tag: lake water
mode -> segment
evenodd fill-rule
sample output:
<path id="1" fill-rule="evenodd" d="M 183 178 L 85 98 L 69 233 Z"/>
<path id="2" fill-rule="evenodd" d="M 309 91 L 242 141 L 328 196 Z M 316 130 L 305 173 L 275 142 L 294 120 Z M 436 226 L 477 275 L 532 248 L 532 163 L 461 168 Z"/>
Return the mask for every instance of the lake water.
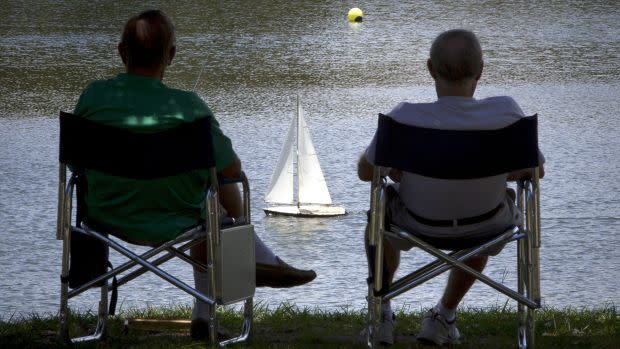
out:
<path id="1" fill-rule="evenodd" d="M 547 159 L 546 176 L 542 183 L 542 293 L 545 306 L 599 307 L 620 302 L 620 114 L 620 7 L 615 1 L 467 2 L 370 2 L 330 1 L 210 2 L 206 6 L 187 1 L 169 1 L 150 4 L 166 11 L 176 24 L 178 53 L 164 80 L 169 86 L 195 90 L 207 101 L 231 138 L 251 181 L 253 217 L 257 232 L 283 259 L 299 267 L 315 268 L 319 277 L 309 285 L 286 290 L 258 289 L 255 301 L 271 306 L 287 301 L 303 307 L 329 309 L 364 308 L 366 265 L 362 239 L 370 187 L 356 179 L 356 160 L 373 135 L 377 112 L 388 112 L 398 101 L 427 102 L 435 99 L 432 81 L 424 67 L 431 41 L 440 31 L 462 26 L 478 33 L 485 53 L 485 69 L 476 96 L 512 95 L 527 113 L 540 115 L 540 142 Z M 82 89 L 90 80 L 106 78 L 123 70 L 115 48 L 126 17 L 145 8 L 143 2 L 3 1 L 0 7 L 0 225 L 0 318 L 32 313 L 56 313 L 58 304 L 61 242 L 55 239 L 57 168 L 58 110 L 72 110 Z M 340 218 L 308 219 L 265 217 L 262 212 L 263 198 L 287 128 L 293 116 L 295 95 L 299 94 L 333 200 L 345 206 L 349 214 Z M 122 308 L 188 303 L 192 299 L 151 276 L 120 289 L 119 302 Z M 396 300 L 396 306 L 420 310 L 437 302 L 445 279 L 439 278 Z M 511 245 L 489 263 L 487 274 L 515 285 L 515 248 Z M 503 306 L 505 299 L 481 284 L 476 284 L 462 305 L 476 307 Z M 345 19 L 349 7 L 360 6 L 366 13 L 365 23 L 351 27 Z M 94 308 L 96 291 L 79 297 L 73 304 L 83 309 Z M 404 255 L 402 268 L 420 264 L 426 259 L 414 251 Z M 170 263 L 168 269 L 181 272 L 191 283 L 191 271 L 184 264 Z"/>

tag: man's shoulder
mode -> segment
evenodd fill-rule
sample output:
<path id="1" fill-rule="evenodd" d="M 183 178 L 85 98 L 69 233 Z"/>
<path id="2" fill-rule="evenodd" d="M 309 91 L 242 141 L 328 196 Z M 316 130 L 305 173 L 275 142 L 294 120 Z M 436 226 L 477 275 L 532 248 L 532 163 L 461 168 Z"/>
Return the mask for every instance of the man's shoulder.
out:
<path id="1" fill-rule="evenodd" d="M 444 104 L 435 101 L 433 102 L 424 102 L 420 103 L 402 102 L 392 109 L 388 115 L 396 121 L 403 124 L 426 128 L 451 128 L 452 119 L 456 119 L 459 124 L 460 116 L 452 109 L 444 103 Z"/>
<path id="2" fill-rule="evenodd" d="M 484 103 L 492 105 L 500 106 L 509 109 L 513 109 L 521 111 L 521 108 L 513 98 L 509 96 L 490 96 L 492 97 L 487 97 L 479 100 L 480 103 Z"/>
<path id="3" fill-rule="evenodd" d="M 508 96 L 495 96 L 481 99 L 458 97 L 442 97 L 437 101 L 429 103 L 415 103 L 403 102 L 394 107 L 389 113 L 390 117 L 397 121 L 402 123 L 421 127 L 447 129 L 492 129 L 504 127 L 523 117 L 524 113 L 514 99 Z"/>
<path id="4" fill-rule="evenodd" d="M 171 95 L 175 96 L 176 98 L 189 100 L 192 101 L 198 101 L 203 102 L 200 98 L 195 92 L 181 89 L 167 86 L 162 84 L 162 88 L 165 93 Z"/>
<path id="5" fill-rule="evenodd" d="M 115 82 L 116 78 L 114 76 L 113 78 L 103 79 L 93 80 L 89 82 L 86 86 L 83 91 L 85 92 L 92 91 L 99 91 L 108 88 L 113 85 L 115 84 Z"/>
<path id="6" fill-rule="evenodd" d="M 435 102 L 425 103 L 400 102 L 391 110 L 389 114 L 390 116 L 395 115 L 406 113 L 414 112 L 431 108 L 435 107 Z"/>
<path id="7" fill-rule="evenodd" d="M 110 95 L 112 91 L 112 87 L 116 78 L 110 78 L 108 79 L 103 79 L 93 80 L 88 83 L 82 91 L 73 112 L 77 115 L 85 116 L 90 113 L 93 106 L 97 106 Z"/>
<path id="8" fill-rule="evenodd" d="M 487 116 L 494 121 L 506 125 L 516 121 L 525 116 L 524 112 L 516 101 L 511 96 L 492 96 L 494 97 L 489 97 L 479 100 L 480 106 L 480 114 L 483 116 Z"/>
<path id="9" fill-rule="evenodd" d="M 182 104 L 188 106 L 202 116 L 212 116 L 212 113 L 208 105 L 196 92 L 192 91 L 184 90 L 176 88 L 166 87 L 166 93 L 173 97 L 177 104 Z"/>
<path id="10" fill-rule="evenodd" d="M 389 116 L 397 121 L 407 124 L 410 123 L 414 123 L 418 118 L 426 116 L 432 113 L 435 108 L 436 108 L 435 103 L 421 103 L 401 102 L 394 107 L 388 114 Z"/>
<path id="11" fill-rule="evenodd" d="M 173 94 L 190 99 L 194 99 L 195 100 L 197 99 L 202 101 L 198 95 L 193 91 L 190 91 L 172 87 L 166 86 L 165 87 L 166 91 L 169 93 Z"/>

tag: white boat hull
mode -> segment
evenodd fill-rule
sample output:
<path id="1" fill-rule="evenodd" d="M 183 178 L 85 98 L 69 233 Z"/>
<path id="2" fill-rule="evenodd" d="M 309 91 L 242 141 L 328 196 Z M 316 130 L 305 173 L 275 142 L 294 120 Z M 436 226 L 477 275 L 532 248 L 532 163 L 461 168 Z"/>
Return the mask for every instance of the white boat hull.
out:
<path id="1" fill-rule="evenodd" d="M 298 206 L 294 205 L 284 205 L 282 206 L 274 206 L 263 208 L 263 209 L 267 215 L 280 215 L 304 217 L 325 217 L 343 215 L 347 213 L 343 207 L 324 205 L 302 205 Z"/>

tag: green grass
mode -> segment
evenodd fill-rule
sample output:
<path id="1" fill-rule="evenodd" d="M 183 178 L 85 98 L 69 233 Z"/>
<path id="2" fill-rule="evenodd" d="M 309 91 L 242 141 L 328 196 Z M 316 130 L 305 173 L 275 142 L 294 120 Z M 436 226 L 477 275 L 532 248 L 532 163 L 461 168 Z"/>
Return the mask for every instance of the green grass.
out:
<path id="1" fill-rule="evenodd" d="M 288 304 L 272 309 L 259 305 L 255 307 L 255 315 L 250 341 L 233 347 L 243 348 L 363 348 L 360 332 L 365 324 L 365 312 L 361 310 L 342 309 L 335 311 L 301 308 Z M 543 309 L 538 311 L 536 317 L 536 348 L 620 348 L 620 317 L 615 306 L 606 306 L 599 309 Z M 125 319 L 141 318 L 156 319 L 188 319 L 191 309 L 187 307 L 151 308 L 136 310 L 125 310 L 121 314 L 110 319 L 107 339 L 102 342 L 72 346 L 78 348 L 204 348 L 204 343 L 191 340 L 186 327 L 154 330 L 141 329 L 123 326 Z M 513 309 L 483 309 L 471 309 L 459 312 L 458 325 L 462 335 L 461 343 L 457 348 L 516 348 L 516 315 Z M 13 318 L 0 322 L 0 348 L 59 348 L 68 347 L 57 340 L 58 319 L 52 316 L 44 317 L 34 314 L 24 318 Z M 415 341 L 423 312 L 397 311 L 396 340 L 395 348 L 426 348 Z M 93 329 L 96 318 L 93 313 L 74 315 L 70 330 L 75 334 L 83 334 Z M 225 308 L 218 314 L 221 325 L 233 333 L 240 329 L 241 313 Z"/>

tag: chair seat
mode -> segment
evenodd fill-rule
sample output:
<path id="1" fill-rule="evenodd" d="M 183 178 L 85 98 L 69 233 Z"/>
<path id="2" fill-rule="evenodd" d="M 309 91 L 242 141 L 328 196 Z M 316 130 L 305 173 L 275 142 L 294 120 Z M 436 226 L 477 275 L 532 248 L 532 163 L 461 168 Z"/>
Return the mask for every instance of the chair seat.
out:
<path id="1" fill-rule="evenodd" d="M 514 227 L 514 225 L 509 226 L 502 230 L 491 233 L 454 239 L 453 237 L 440 237 L 424 235 L 418 232 L 406 230 L 394 224 L 390 224 L 390 229 L 385 231 L 386 236 L 390 242 L 400 242 L 409 244 L 409 241 L 398 236 L 398 233 L 403 232 L 419 238 L 434 247 L 443 250 L 449 250 L 453 251 L 472 248 L 479 246 L 497 237 L 505 232 L 505 231 Z"/>
<path id="2" fill-rule="evenodd" d="M 161 241 L 157 242 L 140 240 L 132 237 L 127 234 L 111 228 L 110 226 L 97 220 L 90 218 L 83 220 L 89 227 L 95 230 L 107 233 L 126 242 L 136 245 L 155 247 L 167 241 Z M 204 220 L 202 220 L 195 225 L 179 232 L 175 238 L 180 236 L 191 230 L 197 232 L 190 237 L 192 238 L 197 238 L 200 234 L 206 230 L 206 225 Z M 220 228 L 224 229 L 245 224 L 245 220 L 238 220 L 228 217 L 222 217 L 220 220 Z"/>

